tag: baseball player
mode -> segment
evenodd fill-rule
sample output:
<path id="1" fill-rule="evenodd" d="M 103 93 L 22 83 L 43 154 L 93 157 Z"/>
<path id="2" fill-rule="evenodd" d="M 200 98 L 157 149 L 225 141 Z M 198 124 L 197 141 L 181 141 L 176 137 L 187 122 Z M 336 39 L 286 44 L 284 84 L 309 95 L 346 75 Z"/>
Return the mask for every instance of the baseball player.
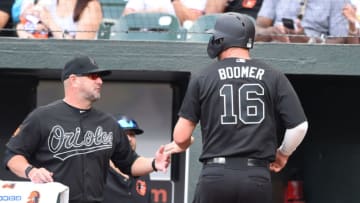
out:
<path id="1" fill-rule="evenodd" d="M 110 160 L 110 166 L 108 173 L 107 180 L 105 186 L 104 195 L 104 199 L 103 203 L 111 203 L 115 202 L 128 203 L 151 203 L 151 189 L 150 176 L 146 175 L 138 177 L 135 177 L 125 174 L 115 167 Z M 125 116 L 117 116 L 117 120 L 121 128 L 123 129 L 129 140 L 132 150 L 136 151 L 136 137 L 144 132 L 138 125 L 136 121 Z"/>
<path id="2" fill-rule="evenodd" d="M 140 156 L 132 150 L 128 140 L 112 115 L 100 111 L 92 107 L 92 103 L 100 99 L 100 93 L 103 82 L 101 77 L 110 74 L 109 70 L 100 69 L 92 58 L 85 56 L 79 56 L 69 61 L 65 66 L 62 72 L 62 79 L 64 86 L 65 98 L 37 108 L 30 113 L 15 132 L 6 145 L 5 163 L 10 170 L 18 176 L 30 180 L 35 183 L 43 183 L 57 181 L 70 187 L 69 203 L 89 203 L 102 202 L 105 180 L 109 166 L 110 158 L 115 166 L 125 173 L 135 176 L 141 176 L 157 170 L 166 171 L 170 161 L 170 156 L 164 153 L 164 146 L 160 147 L 155 158 L 147 158 Z"/>
<path id="3" fill-rule="evenodd" d="M 209 57 L 219 59 L 191 78 L 179 115 L 173 134 L 173 142 L 168 144 L 165 150 L 174 153 L 182 152 L 188 148 L 192 142 L 192 132 L 200 120 L 202 139 L 202 152 L 199 159 L 203 166 L 195 192 L 194 203 L 217 203 L 222 202 L 241 203 L 268 203 L 272 201 L 272 189 L 270 171 L 279 172 L 285 165 L 289 157 L 302 141 L 307 130 L 308 123 L 299 99 L 292 86 L 284 74 L 261 61 L 250 57 L 249 51 L 253 46 L 255 31 L 254 24 L 247 16 L 237 13 L 225 13 L 218 16 L 213 30 L 209 31 L 212 35 L 209 41 L 207 50 Z M 286 128 L 284 138 L 280 147 L 277 146 L 277 120 Z"/>

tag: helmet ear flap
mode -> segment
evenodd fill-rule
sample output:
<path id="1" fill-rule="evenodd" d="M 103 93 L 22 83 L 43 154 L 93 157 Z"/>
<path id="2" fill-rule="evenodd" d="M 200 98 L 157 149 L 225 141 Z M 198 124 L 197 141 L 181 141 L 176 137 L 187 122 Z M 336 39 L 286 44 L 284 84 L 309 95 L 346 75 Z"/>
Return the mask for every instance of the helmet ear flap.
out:
<path id="1" fill-rule="evenodd" d="M 249 16 L 238 13 L 230 12 L 224 13 L 219 15 L 216 19 L 214 27 L 209 33 L 213 34 L 208 43 L 207 52 L 210 58 L 215 58 L 224 50 L 231 47 L 235 47 L 249 49 L 253 48 L 253 46 L 255 35 L 255 26 L 254 21 Z"/>
<path id="2" fill-rule="evenodd" d="M 213 59 L 213 58 L 217 57 L 222 50 L 223 48 L 223 42 L 224 38 L 221 38 L 215 39 L 215 36 L 211 36 L 208 43 L 207 52 L 209 57 Z"/>

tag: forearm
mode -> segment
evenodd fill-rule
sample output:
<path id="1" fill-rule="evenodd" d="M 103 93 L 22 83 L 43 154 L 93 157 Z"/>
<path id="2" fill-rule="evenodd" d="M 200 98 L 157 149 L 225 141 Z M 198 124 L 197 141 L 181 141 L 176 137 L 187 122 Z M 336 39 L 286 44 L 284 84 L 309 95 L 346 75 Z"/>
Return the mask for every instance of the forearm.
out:
<path id="1" fill-rule="evenodd" d="M 193 138 L 192 135 L 190 138 L 190 139 L 182 140 L 184 141 L 174 140 L 174 141 L 177 146 L 178 144 L 178 147 L 182 150 L 180 151 L 185 151 L 192 143 L 193 139 L 192 140 L 191 138 Z"/>
<path id="2" fill-rule="evenodd" d="M 342 44 L 346 42 L 345 37 L 330 37 L 332 38 L 327 38 L 325 41 L 326 44 Z"/>
<path id="3" fill-rule="evenodd" d="M 136 159 L 131 168 L 131 172 L 133 176 L 142 176 L 148 174 L 152 172 L 154 172 L 154 170 L 152 166 L 152 162 L 154 158 L 150 158 L 140 157 Z"/>
<path id="4" fill-rule="evenodd" d="M 359 42 L 359 32 L 356 26 L 356 23 L 354 22 L 349 21 L 348 24 L 349 24 L 348 31 L 348 37 L 346 38 L 346 42 L 349 44 L 358 44 Z"/>
<path id="5" fill-rule="evenodd" d="M 259 41 L 268 42 L 272 40 L 272 38 L 273 32 L 271 31 L 272 27 L 266 27 L 256 26 L 256 32 L 255 41 Z"/>
<path id="6" fill-rule="evenodd" d="M 227 5 L 227 0 L 208 0 L 206 4 L 205 12 L 206 14 L 217 13 L 222 13 L 225 9 L 226 3 Z"/>
<path id="7" fill-rule="evenodd" d="M 27 178 L 25 172 L 26 168 L 30 165 L 29 163 L 24 156 L 20 155 L 14 155 L 12 158 L 11 157 L 7 163 L 7 166 L 12 172 L 18 176 L 23 178 Z"/>
<path id="8" fill-rule="evenodd" d="M 178 0 L 175 0 L 171 3 L 173 3 L 173 5 L 176 15 L 182 24 L 184 21 L 189 20 L 193 21 L 195 20 L 202 15 L 201 11 L 193 10 L 195 9 L 190 9 L 186 7 Z"/>
<path id="9" fill-rule="evenodd" d="M 184 151 L 191 145 L 193 141 L 192 134 L 197 124 L 187 119 L 180 117 L 174 129 L 173 135 L 173 139 L 176 144 L 177 145 Z"/>
<path id="10" fill-rule="evenodd" d="M 0 10 L 0 29 L 4 27 L 5 27 L 5 26 L 7 23 L 10 17 L 9 14 Z"/>
<path id="11" fill-rule="evenodd" d="M 280 147 L 279 146 L 279 150 L 283 155 L 287 156 L 290 156 L 296 149 L 300 144 L 305 136 L 306 133 L 308 128 L 308 122 L 306 121 L 291 129 L 287 129 L 285 133 L 283 141 Z"/>

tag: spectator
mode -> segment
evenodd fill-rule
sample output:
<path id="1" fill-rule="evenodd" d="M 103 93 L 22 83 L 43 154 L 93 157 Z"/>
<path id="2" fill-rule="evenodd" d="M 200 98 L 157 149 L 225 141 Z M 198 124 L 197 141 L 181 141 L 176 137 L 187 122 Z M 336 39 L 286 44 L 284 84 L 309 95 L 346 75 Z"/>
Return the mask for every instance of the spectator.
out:
<path id="1" fill-rule="evenodd" d="M 259 11 L 263 0 L 207 0 L 207 2 L 205 12 L 207 14 L 215 13 L 234 12 L 245 14 L 246 14 L 256 19 L 258 11 Z"/>
<path id="2" fill-rule="evenodd" d="M 21 21 L 17 26 L 19 38 L 35 38 L 39 37 L 43 38 L 70 39 L 95 39 L 102 19 L 102 15 L 101 6 L 98 0 L 41 0 L 37 1 L 31 0 L 23 0 L 21 12 Z M 33 31 L 37 29 L 37 33 Z"/>
<path id="3" fill-rule="evenodd" d="M 206 0 L 195 0 L 197 1 L 191 0 L 129 0 L 125 7 L 122 15 L 126 15 L 130 13 L 139 12 L 160 12 L 169 13 L 173 15 L 177 16 L 182 26 L 185 21 L 194 21 L 199 17 L 204 14 L 206 2 Z"/>
<path id="4" fill-rule="evenodd" d="M 256 20 L 257 27 L 256 28 L 256 41 L 269 41 L 292 42 L 301 42 L 310 43 L 314 42 L 319 43 L 344 43 L 347 32 L 346 20 L 341 11 L 343 7 L 348 0 L 330 0 L 326 2 L 322 0 L 304 0 L 300 1 L 277 0 L 264 0 Z M 286 28 L 282 23 L 282 18 L 292 19 L 294 22 L 294 29 Z"/>
<path id="5" fill-rule="evenodd" d="M 11 9 L 14 2 L 14 0 L 0 0 L 0 36 L 6 36 L 11 37 L 16 36 L 16 32 L 12 29 L 14 29 L 12 20 L 11 15 Z"/>
<path id="6" fill-rule="evenodd" d="M 357 6 L 354 4 L 346 4 L 343 9 L 343 14 L 346 18 L 348 22 L 348 34 L 347 43 L 352 44 L 358 44 L 359 42 L 359 34 L 360 20 L 357 16 Z M 358 5 L 360 5 L 360 1 L 358 1 Z"/>
<path id="7" fill-rule="evenodd" d="M 182 26 L 186 21 L 190 21 L 190 22 L 194 21 L 204 14 L 207 0 L 171 0 L 175 10 L 176 15 L 179 19 Z"/>
<path id="8" fill-rule="evenodd" d="M 110 167 L 108 172 L 107 179 L 104 192 L 104 199 L 103 203 L 113 203 L 115 199 L 117 202 L 126 203 L 151 203 L 151 187 L 150 178 L 149 174 L 142 176 L 138 177 L 134 177 L 124 173 L 118 169 L 110 160 Z M 138 125 L 136 121 L 125 116 L 118 116 L 117 119 L 120 126 L 124 131 L 128 139 L 131 146 L 132 150 L 136 151 L 136 137 L 144 132 Z"/>

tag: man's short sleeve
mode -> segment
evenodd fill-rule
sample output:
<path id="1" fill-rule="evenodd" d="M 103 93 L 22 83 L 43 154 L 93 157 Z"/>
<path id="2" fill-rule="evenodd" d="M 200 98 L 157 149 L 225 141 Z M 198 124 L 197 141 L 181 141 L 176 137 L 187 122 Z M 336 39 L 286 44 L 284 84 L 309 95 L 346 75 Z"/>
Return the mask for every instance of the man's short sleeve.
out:
<path id="1" fill-rule="evenodd" d="M 259 16 L 267 18 L 272 19 L 274 20 L 276 16 L 276 6 L 277 0 L 264 0 L 260 9 L 258 15 Z"/>
<path id="2" fill-rule="evenodd" d="M 345 17 L 342 13 L 342 10 L 346 3 L 351 3 L 347 0 L 330 0 L 333 2 L 333 6 L 330 7 L 329 22 L 329 34 L 330 36 L 339 37 L 346 37 L 348 34 L 348 23 Z"/>
<path id="3" fill-rule="evenodd" d="M 114 132 L 114 151 L 112 157 L 111 155 L 111 159 L 115 165 L 117 167 L 123 172 L 127 174 L 131 174 L 131 167 L 133 163 L 139 156 L 136 152 L 132 150 L 128 139 L 123 130 L 119 127 L 118 126 L 118 130 Z"/>
<path id="4" fill-rule="evenodd" d="M 38 115 L 38 111 L 35 110 L 27 116 L 20 126 L 16 129 L 6 146 L 11 152 L 25 156 L 27 158 L 29 158 L 33 152 L 34 152 L 38 149 L 38 145 L 41 139 L 41 132 L 39 120 Z"/>
<path id="5" fill-rule="evenodd" d="M 200 90 L 198 78 L 192 78 L 188 86 L 182 105 L 178 115 L 182 117 L 192 121 L 196 123 L 199 121 L 200 117 L 201 110 L 200 101 Z"/>
<path id="6" fill-rule="evenodd" d="M 279 74 L 278 79 L 277 86 L 277 90 L 278 94 L 276 104 L 276 108 L 279 113 L 282 120 L 285 128 L 290 129 L 307 120 L 305 114 L 298 96 L 290 82 L 286 77 L 284 74 Z"/>

